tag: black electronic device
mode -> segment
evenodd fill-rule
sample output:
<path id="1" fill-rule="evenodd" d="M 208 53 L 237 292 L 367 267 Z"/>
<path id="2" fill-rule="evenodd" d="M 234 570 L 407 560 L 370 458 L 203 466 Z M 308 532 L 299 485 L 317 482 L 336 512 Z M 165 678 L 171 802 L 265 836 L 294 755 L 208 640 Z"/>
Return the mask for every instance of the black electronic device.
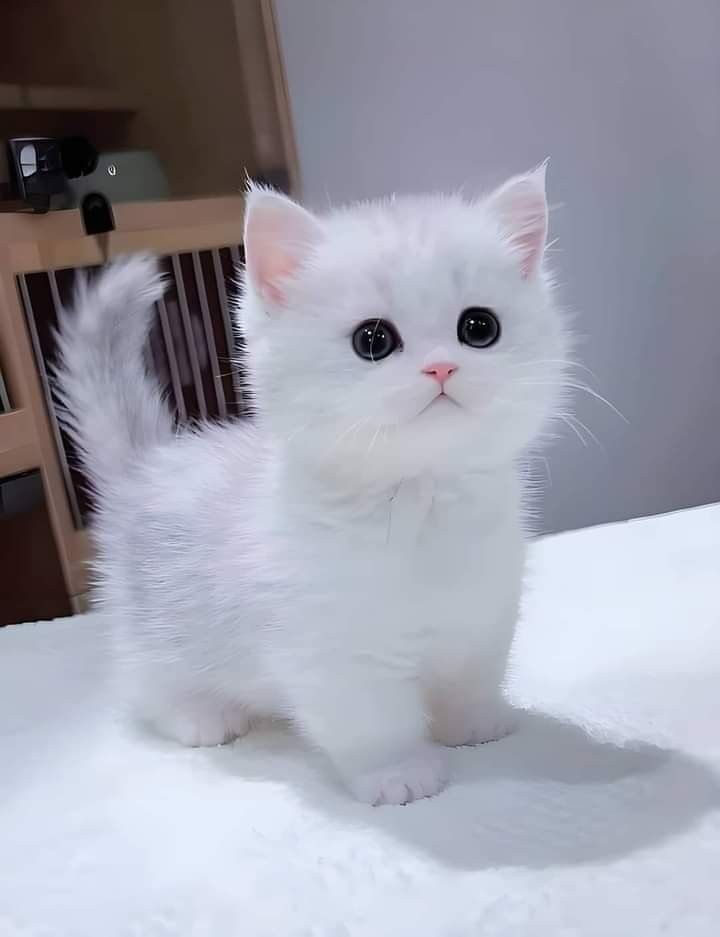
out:
<path id="1" fill-rule="evenodd" d="M 11 195 L 29 210 L 35 212 L 47 212 L 52 206 L 53 201 L 67 196 L 67 180 L 91 174 L 97 165 L 99 155 L 91 143 L 82 137 L 55 138 L 43 137 L 21 137 L 7 140 L 7 157 Z"/>

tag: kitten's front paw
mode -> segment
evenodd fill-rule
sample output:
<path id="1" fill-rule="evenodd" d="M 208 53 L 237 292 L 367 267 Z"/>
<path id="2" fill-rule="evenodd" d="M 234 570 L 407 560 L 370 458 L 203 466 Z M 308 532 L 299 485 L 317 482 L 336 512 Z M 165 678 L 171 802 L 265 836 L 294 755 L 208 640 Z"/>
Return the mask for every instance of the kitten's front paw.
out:
<path id="1" fill-rule="evenodd" d="M 400 805 L 437 794 L 445 787 L 448 778 L 447 761 L 445 754 L 437 746 L 426 744 L 411 754 L 397 761 L 357 775 L 349 780 L 349 787 L 356 798 L 362 802 L 375 806 L 384 805 Z"/>
<path id="2" fill-rule="evenodd" d="M 517 725 L 517 714 L 509 705 L 502 701 L 460 713 L 444 713 L 435 717 L 432 726 L 432 737 L 439 743 L 449 747 L 470 746 L 498 740 L 514 732 Z"/>

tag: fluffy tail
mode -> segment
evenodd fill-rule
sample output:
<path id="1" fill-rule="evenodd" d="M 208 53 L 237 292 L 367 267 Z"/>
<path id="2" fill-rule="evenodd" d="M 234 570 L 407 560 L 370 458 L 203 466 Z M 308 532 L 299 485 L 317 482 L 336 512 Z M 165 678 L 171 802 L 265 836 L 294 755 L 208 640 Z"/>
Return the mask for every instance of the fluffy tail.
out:
<path id="1" fill-rule="evenodd" d="M 58 339 L 61 358 L 56 372 L 57 394 L 62 420 L 80 451 L 90 482 L 96 490 L 102 491 L 118 477 L 135 454 L 156 444 L 173 439 L 173 422 L 156 382 L 148 376 L 143 349 L 153 320 L 153 304 L 162 296 L 164 285 L 155 260 L 148 254 L 117 259 L 90 283 L 84 276 L 76 286 L 73 310 L 62 314 Z"/>

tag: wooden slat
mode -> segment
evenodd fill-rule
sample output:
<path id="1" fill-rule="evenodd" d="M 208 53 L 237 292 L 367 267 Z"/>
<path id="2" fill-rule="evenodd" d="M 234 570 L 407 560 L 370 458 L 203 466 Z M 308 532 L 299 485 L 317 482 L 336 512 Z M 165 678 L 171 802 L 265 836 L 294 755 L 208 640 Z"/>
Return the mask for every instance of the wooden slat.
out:
<path id="1" fill-rule="evenodd" d="M 161 297 L 157 305 L 157 309 L 165 351 L 168 363 L 169 372 L 178 418 L 181 423 L 185 423 L 187 419 L 187 411 L 184 399 L 182 384 L 180 379 L 176 351 L 165 298 Z"/>
<path id="2" fill-rule="evenodd" d="M 18 410 L 0 414 L 0 478 L 31 470 L 39 467 L 41 459 L 39 447 L 36 440 L 35 429 L 31 413 L 27 410 Z"/>
<path id="3" fill-rule="evenodd" d="M 41 470 L 49 514 L 69 596 L 87 591 L 86 560 L 89 555 L 87 536 L 74 526 L 42 391 L 26 326 L 24 314 L 9 261 L 9 246 L 0 241 L 0 340 L 3 352 L 3 366 L 8 375 L 11 398 L 27 419 L 32 421 L 33 442 L 20 447 L 15 456 L 8 456 L 5 464 L 16 471 L 24 470 L 38 466 Z M 19 422 L 15 427 L 23 434 L 20 439 L 27 439 L 31 424 L 27 422 L 21 430 Z M 2 419 L 12 419 L 13 413 L 3 415 Z"/>
<path id="4" fill-rule="evenodd" d="M 208 301 L 207 293 L 199 253 L 193 250 L 192 255 L 193 273 L 202 315 L 205 338 L 208 350 L 209 362 L 220 418 L 224 420 L 227 416 L 227 409 L 219 362 Z"/>
<path id="5" fill-rule="evenodd" d="M 185 345 L 193 379 L 193 384 L 199 412 L 200 419 L 205 420 L 208 415 L 207 407 L 202 378 L 202 372 L 199 360 L 197 346 L 187 299 L 184 279 L 180 261 L 177 256 L 171 256 L 171 263 L 181 320 L 185 338 Z"/>
<path id="6" fill-rule="evenodd" d="M 40 380 L 46 403 L 46 412 L 49 425 L 54 440 L 59 463 L 65 485 L 66 493 L 76 528 L 82 527 L 82 518 L 63 444 L 60 426 L 55 408 L 53 404 L 50 386 L 50 377 L 47 371 L 37 330 L 32 302 L 24 275 L 20 275 L 19 284 L 26 315 L 26 324 L 33 349 L 37 374 Z M 54 272 L 50 271 L 48 277 L 52 300 L 56 316 L 62 307 Z"/>
<path id="7" fill-rule="evenodd" d="M 213 268 L 218 296 L 221 308 L 224 329 L 228 354 L 228 359 L 224 364 L 232 371 L 232 382 L 235 393 L 236 404 L 243 408 L 242 390 L 237 379 L 234 361 L 236 345 L 235 333 L 229 310 L 229 303 L 220 254 L 218 250 L 212 250 L 212 256 Z"/>

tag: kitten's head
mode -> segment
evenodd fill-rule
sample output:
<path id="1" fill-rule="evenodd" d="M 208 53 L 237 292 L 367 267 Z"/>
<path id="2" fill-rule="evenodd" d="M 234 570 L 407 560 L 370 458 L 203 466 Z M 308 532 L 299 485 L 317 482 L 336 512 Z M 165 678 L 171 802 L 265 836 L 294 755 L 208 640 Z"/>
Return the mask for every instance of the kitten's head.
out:
<path id="1" fill-rule="evenodd" d="M 562 320 L 552 302 L 550 284 L 542 268 L 547 229 L 544 168 L 512 179 L 483 200 L 469 202 L 458 196 L 404 198 L 359 205 L 318 217 L 279 194 L 260 189 L 249 191 L 245 234 L 246 272 L 241 324 L 250 341 L 250 368 L 260 414 L 274 433 L 304 459 L 335 470 L 397 480 L 426 470 L 442 473 L 494 466 L 511 460 L 535 438 L 552 410 L 562 383 L 566 341 Z"/>

